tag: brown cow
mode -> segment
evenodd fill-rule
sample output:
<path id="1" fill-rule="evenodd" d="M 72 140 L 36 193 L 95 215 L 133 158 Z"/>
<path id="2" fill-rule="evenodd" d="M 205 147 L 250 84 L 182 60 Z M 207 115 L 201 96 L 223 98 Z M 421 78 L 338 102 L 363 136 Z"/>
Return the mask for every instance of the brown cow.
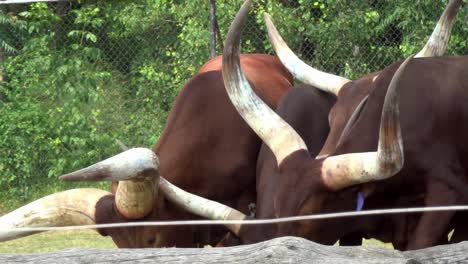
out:
<path id="1" fill-rule="evenodd" d="M 465 175 L 468 169 L 467 151 L 463 136 L 465 132 L 464 121 L 468 121 L 468 108 L 465 103 L 468 98 L 468 94 L 464 84 L 468 82 L 468 76 L 465 71 L 468 61 L 466 57 L 408 59 L 403 63 L 394 63 L 372 77 L 372 87 L 369 91 L 367 101 L 357 107 L 333 151 L 324 157 L 316 158 L 308 151 L 307 143 L 300 136 L 309 124 L 304 124 L 303 119 L 298 118 L 294 99 L 281 103 L 277 114 L 270 110 L 252 91 L 241 70 L 238 57 L 239 49 L 240 29 L 247 15 L 250 1 L 246 1 L 229 31 L 223 60 L 223 77 L 231 100 L 243 117 L 262 139 L 269 149 L 262 149 L 264 163 L 270 164 L 259 170 L 257 177 L 257 196 L 257 218 L 268 218 L 354 210 L 359 190 L 366 196 L 366 209 L 406 206 L 429 206 L 462 203 L 467 187 Z M 404 249 L 422 248 L 445 242 L 454 212 L 425 213 L 416 218 L 404 216 L 349 218 L 291 223 L 259 227 L 241 226 L 233 228 L 242 243 L 249 243 L 284 235 L 302 236 L 329 245 L 349 233 L 362 232 L 385 241 L 394 242 L 397 248 Z M 359 84 L 363 79 L 355 81 L 334 82 L 344 86 L 338 94 L 337 106 L 343 100 L 345 87 Z M 411 233 L 393 233 L 392 230 Z M 331 131 L 335 124 L 331 121 Z"/>
<path id="2" fill-rule="evenodd" d="M 337 146 L 341 144 L 341 139 L 348 133 L 347 130 L 354 124 L 356 116 L 352 117 L 352 113 L 360 111 L 356 108 L 362 107 L 367 99 L 367 96 L 375 87 L 374 83 L 381 72 L 374 72 L 354 81 L 347 80 L 341 77 L 323 73 L 307 65 L 298 59 L 282 39 L 272 22 L 270 17 L 266 14 L 265 18 L 271 41 L 278 55 L 284 64 L 293 74 L 298 79 L 334 94 L 339 94 L 337 104 L 333 107 L 329 117 L 331 130 L 325 143 L 320 153 L 316 158 L 322 158 L 326 157 L 335 150 Z M 462 0 L 450 0 L 439 20 L 431 36 L 425 46 L 415 57 L 421 57 L 442 56 L 446 50 L 452 27 L 459 8 L 462 4 Z M 394 230 L 394 233 L 399 233 L 399 240 L 404 240 L 402 233 L 408 230 Z M 355 242 L 345 243 L 346 244 L 359 244 Z M 340 239 L 341 245 L 344 239 Z M 351 241 L 356 240 L 351 237 Z"/>
<path id="3" fill-rule="evenodd" d="M 338 100 L 336 105 L 332 109 L 330 116 L 330 125 L 331 131 L 318 157 L 325 157 L 334 151 L 337 146 L 345 128 L 353 113 L 357 107 L 375 87 L 374 83 L 380 74 L 380 71 L 371 73 L 356 80 L 352 81 L 342 77 L 322 72 L 309 66 L 297 57 L 280 36 L 269 15 L 265 14 L 265 20 L 270 38 L 276 53 L 285 66 L 293 75 L 298 80 L 322 90 L 336 95 Z M 445 53 L 452 28 L 458 11 L 462 3 L 462 0 L 450 0 L 439 20 L 433 32 L 423 49 L 416 54 L 414 58 L 423 57 L 430 57 L 441 56 Z"/>
<path id="4" fill-rule="evenodd" d="M 63 177 L 67 179 L 76 179 L 77 175 L 83 175 L 90 180 L 121 180 L 115 194 L 95 189 L 76 189 L 52 195 L 34 202 L 0 218 L 0 227 L 4 228 L 87 224 L 114 223 L 136 221 L 197 219 L 194 215 L 179 207 L 177 199 L 189 199 L 185 196 L 174 196 L 176 188 L 161 178 L 158 180 L 159 173 L 164 176 L 172 183 L 189 192 L 230 205 L 245 213 L 249 213 L 248 204 L 255 201 L 255 168 L 261 141 L 241 118 L 229 100 L 224 87 L 221 72 L 221 58 L 217 57 L 205 64 L 195 76 L 189 80 L 177 97 L 159 141 L 154 148 L 154 152 L 146 149 L 133 149 L 90 167 Z M 97 230 L 103 235 L 111 236 L 118 247 L 167 247 L 172 246 L 187 247 L 202 246 L 206 244 L 215 244 L 227 232 L 223 226 L 212 227 L 202 226 L 182 226 L 180 227 L 145 227 L 102 229 Z M 293 84 L 292 77 L 276 57 L 262 54 L 242 55 L 242 66 L 257 94 L 271 107 L 276 107 L 279 99 Z M 0 234 L 0 240 L 6 240 L 30 234 L 5 231 Z M 196 214 L 213 216 L 208 212 L 197 209 L 187 208 Z M 327 114 L 331 105 L 322 112 Z M 163 195 L 156 195 L 160 189 Z"/>

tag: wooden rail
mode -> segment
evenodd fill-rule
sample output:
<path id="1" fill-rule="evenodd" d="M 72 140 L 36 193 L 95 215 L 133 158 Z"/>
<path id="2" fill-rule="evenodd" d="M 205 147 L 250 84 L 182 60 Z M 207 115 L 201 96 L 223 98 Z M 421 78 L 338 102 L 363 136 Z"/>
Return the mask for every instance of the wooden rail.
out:
<path id="1" fill-rule="evenodd" d="M 147 249 L 74 249 L 38 254 L 0 254 L 0 263 L 114 263 L 221 263 L 240 263 L 244 264 L 257 263 L 288 263 L 359 264 L 375 263 L 386 264 L 410 264 L 429 263 L 433 264 L 460 263 L 468 263 L 468 242 L 450 245 L 439 246 L 420 250 L 403 252 L 375 247 L 338 247 L 321 245 L 301 238 L 291 237 L 283 237 L 251 245 L 223 248 L 201 248 L 197 249 L 171 248 Z"/>

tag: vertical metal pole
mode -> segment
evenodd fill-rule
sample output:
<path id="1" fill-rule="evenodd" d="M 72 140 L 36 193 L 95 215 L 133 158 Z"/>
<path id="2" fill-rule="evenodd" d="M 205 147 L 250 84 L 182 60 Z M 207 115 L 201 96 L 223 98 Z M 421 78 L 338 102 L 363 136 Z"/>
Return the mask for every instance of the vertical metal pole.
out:
<path id="1" fill-rule="evenodd" d="M 4 51 L 0 50 L 0 83 L 3 82 L 4 79 L 3 74 L 2 67 L 1 67 L 3 63 L 5 58 Z M 5 15 L 7 12 L 7 5 L 1 5 L 0 7 L 0 11 L 2 11 Z M 0 101 L 2 101 L 2 98 L 0 93 Z"/>
<path id="2" fill-rule="evenodd" d="M 216 0 L 210 0 L 210 22 L 211 26 L 210 37 L 210 58 L 214 58 L 216 55 L 216 27 L 217 29 L 216 13 L 215 4 Z"/>
<path id="3" fill-rule="evenodd" d="M 4 55 L 2 51 L 0 51 L 0 83 L 2 83 L 4 79 L 3 74 L 2 68 L 1 67 L 4 61 Z M 2 98 L 1 97 L 1 93 L 0 96 L 0 102 Z"/>

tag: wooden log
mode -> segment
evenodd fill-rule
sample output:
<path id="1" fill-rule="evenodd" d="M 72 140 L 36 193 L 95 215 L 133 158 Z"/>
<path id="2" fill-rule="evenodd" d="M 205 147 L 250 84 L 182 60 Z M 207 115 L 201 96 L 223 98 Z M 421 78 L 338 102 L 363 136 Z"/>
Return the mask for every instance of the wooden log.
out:
<path id="1" fill-rule="evenodd" d="M 242 246 L 223 248 L 163 248 L 155 249 L 151 248 L 143 249 L 72 249 L 39 254 L 0 254 L 0 263 L 114 263 L 210 263 L 284 263 L 288 263 L 355 264 L 379 263 L 387 264 L 460 263 L 468 263 L 468 241 L 457 244 L 440 246 L 420 250 L 403 252 L 375 247 L 347 247 L 325 246 L 301 238 L 291 237 L 283 237 L 255 244 Z"/>

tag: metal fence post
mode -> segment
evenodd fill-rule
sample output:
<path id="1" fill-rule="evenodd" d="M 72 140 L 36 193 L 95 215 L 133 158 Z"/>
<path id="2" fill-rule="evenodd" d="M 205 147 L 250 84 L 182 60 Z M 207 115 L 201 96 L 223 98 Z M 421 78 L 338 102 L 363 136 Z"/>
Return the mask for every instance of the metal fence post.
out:
<path id="1" fill-rule="evenodd" d="M 210 58 L 214 58 L 216 55 L 216 33 L 217 29 L 216 12 L 216 0 L 211 0 L 209 1 L 210 9 L 210 22 L 211 26 L 210 37 Z"/>

